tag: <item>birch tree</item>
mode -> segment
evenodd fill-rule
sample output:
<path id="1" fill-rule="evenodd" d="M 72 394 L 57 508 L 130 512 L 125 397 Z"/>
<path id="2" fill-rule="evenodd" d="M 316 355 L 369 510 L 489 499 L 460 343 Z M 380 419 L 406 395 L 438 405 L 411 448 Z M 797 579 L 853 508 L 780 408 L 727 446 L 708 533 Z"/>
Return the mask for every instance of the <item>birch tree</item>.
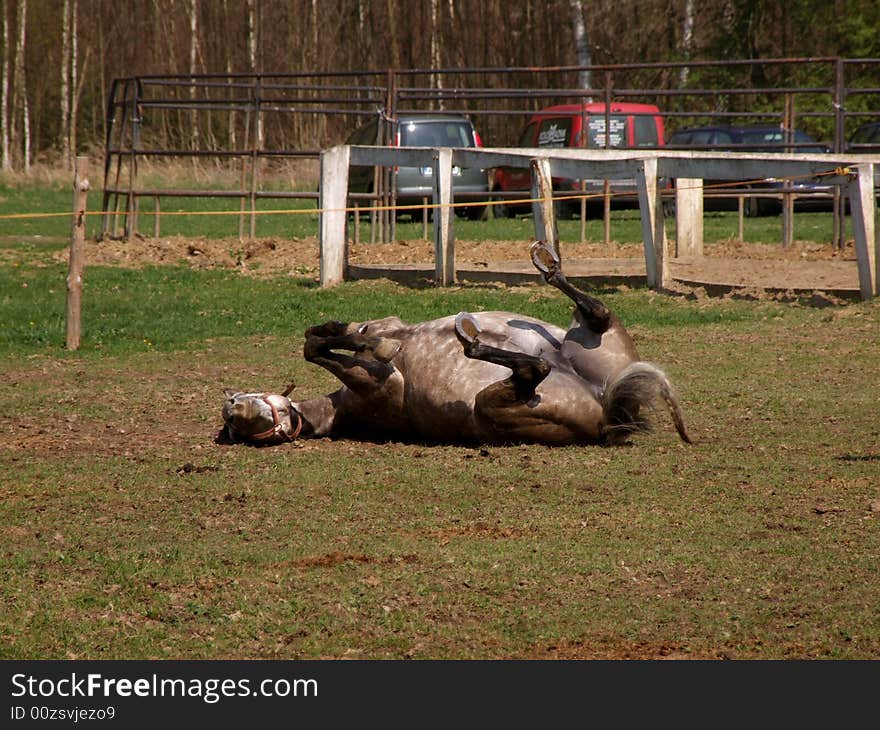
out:
<path id="1" fill-rule="evenodd" d="M 257 0 L 247 0 L 247 35 L 248 57 L 251 73 L 255 74 L 258 72 L 257 65 L 257 56 L 259 23 L 258 22 L 259 10 L 257 6 Z M 258 149 L 262 149 L 263 143 L 263 125 L 262 114 L 258 111 L 256 114 L 255 124 L 256 134 L 256 144 Z"/>
<path id="2" fill-rule="evenodd" d="M 431 0 L 431 34 L 430 45 L 431 67 L 438 70 L 441 66 L 441 39 L 439 21 L 438 22 L 440 0 Z M 443 74 L 432 73 L 432 86 L 439 90 L 443 88 Z M 439 109 L 443 110 L 445 105 L 442 98 L 438 101 Z"/>
<path id="3" fill-rule="evenodd" d="M 695 14 L 694 0 L 685 0 L 685 13 L 682 32 L 682 48 L 684 59 L 687 62 L 691 59 L 693 44 L 694 12 Z M 679 77 L 679 83 L 680 87 L 685 87 L 687 83 L 689 71 L 689 66 L 682 66 Z"/>
<path id="4" fill-rule="evenodd" d="M 60 122 L 59 139 L 62 158 L 65 164 L 70 164 L 70 139 L 69 135 L 70 113 L 70 71 L 71 37 L 70 0 L 64 0 L 62 11 L 62 35 L 60 73 Z"/>
<path id="5" fill-rule="evenodd" d="M 14 73 L 15 91 L 13 97 L 13 115 L 17 109 L 21 111 L 21 139 L 22 167 L 26 173 L 30 170 L 31 143 L 30 134 L 29 107 L 25 71 L 27 0 L 18 0 L 17 15 L 17 25 L 18 31 L 16 43 L 14 66 Z M 19 142 L 16 138 L 12 140 L 13 146 Z M 14 124 L 12 128 L 13 134 L 16 129 Z"/>
<path id="6" fill-rule="evenodd" d="M 570 7 L 577 60 L 577 66 L 591 66 L 591 56 L 589 42 L 584 22 L 583 11 L 581 0 L 570 0 Z M 584 68 L 578 72 L 578 84 L 580 89 L 590 89 L 592 83 L 590 69 Z"/>
<path id="7" fill-rule="evenodd" d="M 0 92 L 0 137 L 2 137 L 2 161 L 0 165 L 4 171 L 11 168 L 10 151 L 9 108 L 8 102 L 10 89 L 9 68 L 9 29 L 7 0 L 2 0 L 2 40 L 3 44 L 2 53 L 2 72 L 0 72 L 0 84 L 2 88 Z"/>
<path id="8" fill-rule="evenodd" d="M 189 71 L 192 82 L 197 70 L 198 34 L 199 30 L 198 21 L 198 7 L 197 0 L 190 0 L 189 6 L 190 34 L 189 63 Z M 198 119 L 198 112 L 194 107 L 190 113 L 192 135 L 191 140 L 193 150 L 199 149 L 200 145 L 200 137 Z M 196 97 L 196 87 L 194 83 L 190 83 L 189 94 L 191 102 L 194 102 Z"/>
<path id="9" fill-rule="evenodd" d="M 68 133 L 70 161 L 71 165 L 78 149 L 77 142 L 77 137 L 79 102 L 82 91 L 82 82 L 78 71 L 79 57 L 78 26 L 77 18 L 78 10 L 78 0 L 71 0 L 71 17 L 70 21 L 71 37 L 70 64 L 70 85 L 72 96 L 70 108 L 70 120 Z M 82 74 L 84 80 L 86 74 Z"/>
<path id="10" fill-rule="evenodd" d="M 237 145 L 236 126 L 235 112 L 231 107 L 227 115 L 228 138 L 228 145 L 229 149 L 236 149 Z M 225 66 L 226 72 L 229 76 L 228 81 L 231 82 L 233 70 L 232 65 L 232 53 L 228 51 L 225 55 Z M 229 12 L 227 4 L 227 0 L 223 0 L 222 5 L 222 16 L 224 24 L 228 29 L 229 23 Z M 235 93 L 233 87 L 230 86 L 229 93 L 231 95 Z"/>

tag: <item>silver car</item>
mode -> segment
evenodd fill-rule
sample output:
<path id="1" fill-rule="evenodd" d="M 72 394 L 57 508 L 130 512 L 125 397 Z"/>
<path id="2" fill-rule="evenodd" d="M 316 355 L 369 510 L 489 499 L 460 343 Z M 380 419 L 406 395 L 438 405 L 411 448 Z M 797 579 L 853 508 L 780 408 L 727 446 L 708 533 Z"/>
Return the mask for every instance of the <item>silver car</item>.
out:
<path id="1" fill-rule="evenodd" d="M 447 147 L 470 148 L 482 146 L 481 141 L 471 121 L 465 116 L 453 114 L 421 114 L 405 113 L 390 122 L 389 137 L 397 147 Z M 474 201 L 473 205 L 454 208 L 456 214 L 474 220 L 483 217 L 488 189 L 487 170 L 453 166 L 453 193 L 457 203 Z M 421 204 L 425 198 L 431 199 L 433 191 L 433 170 L 431 166 L 396 168 L 397 201 L 399 205 Z M 348 137 L 346 145 L 383 145 L 378 117 L 359 128 Z M 374 193 L 374 167 L 354 166 L 350 170 L 349 188 L 351 192 Z M 400 215 L 408 214 L 415 218 L 421 215 L 421 210 L 401 211 Z"/>

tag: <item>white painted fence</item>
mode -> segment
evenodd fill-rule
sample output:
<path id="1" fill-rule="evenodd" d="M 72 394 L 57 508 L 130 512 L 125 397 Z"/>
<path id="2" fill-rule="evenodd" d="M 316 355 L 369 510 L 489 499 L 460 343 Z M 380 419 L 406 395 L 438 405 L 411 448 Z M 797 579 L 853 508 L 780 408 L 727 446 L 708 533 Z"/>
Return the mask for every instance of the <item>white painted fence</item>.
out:
<path id="1" fill-rule="evenodd" d="M 551 177 L 635 180 L 638 192 L 648 287 L 661 290 L 671 283 L 668 266 L 669 246 L 666 238 L 658 179 L 676 178 L 676 255 L 703 255 L 702 180 L 757 180 L 767 178 L 800 178 L 822 175 L 823 183 L 842 184 L 849 198 L 862 300 L 880 295 L 880 239 L 877 235 L 873 164 L 880 164 L 880 156 L 782 153 L 762 154 L 649 150 L 615 150 L 520 148 L 402 148 L 336 146 L 321 154 L 320 211 L 320 282 L 325 288 L 344 280 L 347 264 L 346 208 L 349 165 L 433 166 L 434 192 L 435 280 L 439 285 L 452 285 L 455 280 L 455 251 L 452 178 L 452 166 L 491 168 L 501 166 L 529 167 L 532 171 L 532 189 L 535 237 L 559 248 L 552 199 Z"/>

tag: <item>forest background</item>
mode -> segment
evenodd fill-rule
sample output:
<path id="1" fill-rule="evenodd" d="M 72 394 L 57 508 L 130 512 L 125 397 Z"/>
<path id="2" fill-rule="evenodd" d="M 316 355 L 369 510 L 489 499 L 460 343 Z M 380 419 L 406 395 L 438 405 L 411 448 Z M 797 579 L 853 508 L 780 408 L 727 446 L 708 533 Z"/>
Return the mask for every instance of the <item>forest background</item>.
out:
<path id="1" fill-rule="evenodd" d="M 2 0 L 2 69 L 0 73 L 0 132 L 3 170 L 28 170 L 34 162 L 69 165 L 73 155 L 102 149 L 106 132 L 105 106 L 111 79 L 136 75 L 329 72 L 364 70 L 437 69 L 555 66 L 595 66 L 612 64 L 803 57 L 877 58 L 880 54 L 880 2 L 868 0 L 500 0 L 125 0 Z M 686 68 L 675 67 L 655 77 L 658 88 L 682 88 L 691 82 Z M 775 83 L 759 64 L 750 67 L 750 84 L 759 87 Z M 292 145 L 314 146 L 293 138 Z"/>

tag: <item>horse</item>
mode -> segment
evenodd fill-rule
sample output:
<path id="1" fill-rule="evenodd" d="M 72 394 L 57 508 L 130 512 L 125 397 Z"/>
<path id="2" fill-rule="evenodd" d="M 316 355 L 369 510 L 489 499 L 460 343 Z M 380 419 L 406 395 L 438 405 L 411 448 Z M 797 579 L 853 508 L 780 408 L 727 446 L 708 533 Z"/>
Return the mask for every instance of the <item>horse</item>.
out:
<path id="1" fill-rule="evenodd" d="M 222 411 L 224 426 L 217 438 L 226 443 L 275 444 L 302 439 L 351 435 L 437 443 L 488 444 L 539 443 L 550 445 L 595 444 L 618 445 L 654 427 L 654 404 L 660 400 L 667 406 L 680 439 L 691 443 L 677 395 L 662 368 L 640 359 L 633 340 L 617 317 L 599 300 L 578 290 L 567 281 L 557 252 L 540 240 L 530 246 L 531 260 L 546 282 L 565 293 L 575 305 L 568 330 L 529 316 L 503 311 L 465 312 L 415 324 L 393 317 L 354 323 L 331 321 L 306 329 L 303 358 L 326 369 L 343 384 L 327 395 L 301 400 L 288 398 L 290 389 L 280 394 L 227 391 Z"/>

